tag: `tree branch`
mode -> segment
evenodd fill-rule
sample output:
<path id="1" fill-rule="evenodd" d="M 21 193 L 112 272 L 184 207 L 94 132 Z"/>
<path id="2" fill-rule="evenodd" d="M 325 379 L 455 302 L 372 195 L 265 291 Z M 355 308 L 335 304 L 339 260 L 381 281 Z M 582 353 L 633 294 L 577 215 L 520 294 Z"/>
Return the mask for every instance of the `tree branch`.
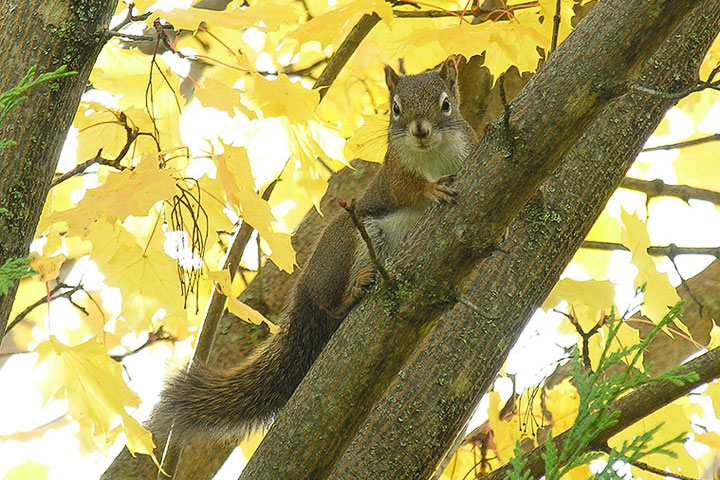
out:
<path id="1" fill-rule="evenodd" d="M 13 136 L 14 146 L 0 150 L 0 204 L 8 210 L 0 215 L 0 266 L 7 260 L 26 256 L 37 226 L 68 129 L 76 112 L 93 66 L 106 38 L 105 33 L 116 3 L 90 0 L 82 5 L 68 4 L 66 8 L 53 9 L 52 22 L 53 35 L 48 33 L 48 17 L 38 14 L 36 5 L 28 2 L 0 2 L 0 19 L 4 27 L 0 31 L 0 45 L 16 44 L 22 39 L 20 48 L 7 57 L 0 75 L 0 91 L 5 91 L 16 86 L 32 66 L 39 72 L 53 72 L 61 65 L 78 74 L 69 76 L 38 86 L 21 108 L 15 109 L 5 119 L 3 128 Z M 16 292 L 15 286 L 0 298 L 0 338 L 3 337 Z"/>
<path id="2" fill-rule="evenodd" d="M 669 100 L 679 100 L 693 93 L 706 89 L 720 90 L 720 80 L 715 82 L 715 77 L 720 71 L 720 65 L 717 65 L 709 75 L 707 80 L 698 82 L 675 93 L 661 91 L 632 83 L 629 86 L 631 90 Z"/>
<path id="3" fill-rule="evenodd" d="M 153 332 L 149 332 L 147 340 L 142 344 L 134 349 L 122 354 L 114 355 L 109 356 L 114 360 L 118 362 L 122 362 L 126 357 L 136 354 L 151 345 L 159 341 L 164 341 L 168 340 L 173 342 L 177 340 L 174 336 L 164 331 L 162 327 Z"/>
<path id="4" fill-rule="evenodd" d="M 663 145 L 652 147 L 644 148 L 641 152 L 647 152 L 664 150 L 668 150 L 687 147 L 709 142 L 714 141 L 720 140 L 720 132 L 712 135 L 707 136 L 696 139 L 679 142 L 673 144 Z"/>
<path id="5" fill-rule="evenodd" d="M 651 246 L 647 248 L 647 254 L 654 256 L 666 256 L 672 259 L 679 255 L 712 255 L 720 259 L 720 247 L 679 247 L 674 244 L 666 246 Z M 595 241 L 584 241 L 580 247 L 582 248 L 611 251 L 616 250 L 622 250 L 629 251 L 628 248 L 621 244 L 609 242 Z"/>
<path id="6" fill-rule="evenodd" d="M 155 139 L 153 134 L 145 132 L 139 132 L 138 128 L 130 126 L 124 113 L 120 112 L 117 116 L 118 122 L 124 129 L 126 133 L 126 142 L 114 159 L 106 159 L 102 157 L 102 149 L 99 150 L 96 156 L 77 165 L 71 170 L 54 178 L 51 184 L 51 188 L 74 176 L 83 172 L 90 166 L 96 163 L 112 167 L 118 170 L 123 170 L 127 168 L 120 164 L 132 145 L 139 136 L 149 136 Z"/>
<path id="7" fill-rule="evenodd" d="M 649 181 L 627 177 L 622 182 L 620 187 L 643 192 L 647 195 L 649 199 L 656 196 L 672 196 L 677 197 L 687 202 L 691 199 L 703 200 L 717 204 L 720 204 L 720 192 L 687 186 L 688 185 L 678 185 L 666 184 L 663 180 L 659 179 Z"/>
<path id="8" fill-rule="evenodd" d="M 679 385 L 666 381 L 651 383 L 638 387 L 635 391 L 618 400 L 613 406 L 613 410 L 620 413 L 617 424 L 602 432 L 595 441 L 599 444 L 606 443 L 610 438 L 633 424 L 688 393 L 699 386 L 720 376 L 720 348 L 716 348 L 684 364 L 685 371 L 697 373 L 699 377 L 697 381 Z M 544 475 L 544 461 L 541 456 L 544 451 L 545 445 L 540 445 L 524 456 L 534 479 Z M 483 480 L 503 480 L 509 469 L 506 465 L 490 473 Z M 554 442 L 560 451 L 567 438 L 567 432 L 555 437 Z M 676 476 L 664 471 L 664 475 Z"/>
<path id="9" fill-rule="evenodd" d="M 369 33 L 375 25 L 379 22 L 380 18 L 376 13 L 363 15 L 358 22 L 335 52 L 313 86 L 314 89 L 318 89 L 321 101 L 337 77 L 344 66 L 363 40 Z"/>
<path id="10" fill-rule="evenodd" d="M 59 283 L 49 291 L 50 301 L 63 297 L 68 299 L 72 304 L 71 296 L 78 291 L 82 291 L 90 297 L 89 293 L 83 289 L 82 283 L 75 286 L 67 285 L 63 283 Z M 36 301 L 27 307 L 14 318 L 8 325 L 6 329 L 6 334 L 13 328 L 23 320 L 37 307 L 48 302 L 48 295 L 44 295 Z M 65 288 L 70 289 L 56 295 L 59 290 Z M 78 308 L 84 311 L 86 316 L 88 313 L 73 303 Z"/>

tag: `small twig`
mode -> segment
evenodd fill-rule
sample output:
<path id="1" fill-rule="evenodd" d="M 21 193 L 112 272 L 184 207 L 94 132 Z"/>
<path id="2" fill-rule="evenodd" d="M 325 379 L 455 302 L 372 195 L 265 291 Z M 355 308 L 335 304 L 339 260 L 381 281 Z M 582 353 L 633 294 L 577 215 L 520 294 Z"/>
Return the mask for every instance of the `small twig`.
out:
<path id="1" fill-rule="evenodd" d="M 126 357 L 133 355 L 139 352 L 145 348 L 159 341 L 164 341 L 169 340 L 173 342 L 177 340 L 175 337 L 164 331 L 161 326 L 158 330 L 149 333 L 148 338 L 143 344 L 136 348 L 123 354 L 109 356 L 114 360 L 118 362 L 122 362 Z"/>
<path id="2" fill-rule="evenodd" d="M 150 42 L 155 40 L 155 38 L 151 36 L 145 35 L 141 35 L 129 34 L 113 30 L 109 30 L 109 35 L 126 39 L 134 41 L 146 41 Z"/>
<path id="3" fill-rule="evenodd" d="M 9 323 L 6 329 L 6 334 L 24 319 L 30 313 L 36 308 L 42 304 L 47 303 L 49 294 L 50 301 L 63 297 L 68 298 L 74 306 L 78 306 L 71 300 L 71 296 L 78 291 L 83 291 L 86 295 L 90 296 L 84 289 L 82 285 L 70 286 L 63 283 L 59 283 L 48 292 L 48 294 L 44 295 L 35 302 L 27 307 L 14 318 L 12 322 Z M 61 288 L 71 289 L 56 295 L 55 295 Z M 82 312 L 88 315 L 88 313 L 86 309 L 79 307 Z"/>
<path id="4" fill-rule="evenodd" d="M 626 177 L 621 183 L 621 187 L 642 192 L 646 194 L 648 198 L 659 196 L 671 196 L 679 198 L 687 202 L 691 199 L 707 201 L 720 205 L 720 192 L 687 186 L 688 185 L 678 185 L 666 184 L 662 179 L 656 179 L 650 181 Z"/>
<path id="5" fill-rule="evenodd" d="M 128 4 L 128 8 L 126 16 L 120 23 L 110 28 L 110 31 L 118 31 L 120 30 L 132 22 L 139 21 L 143 21 L 150 17 L 153 12 L 147 12 L 141 15 L 136 16 L 132 14 L 135 7 L 134 3 Z"/>
<path id="6" fill-rule="evenodd" d="M 629 89 L 642 93 L 655 96 L 662 99 L 671 100 L 679 100 L 691 94 L 708 88 L 720 91 L 720 81 L 715 81 L 715 77 L 720 71 L 720 65 L 718 65 L 711 72 L 707 80 L 698 82 L 678 92 L 673 93 L 667 92 L 663 92 L 639 85 L 631 83 L 629 85 Z"/>
<path id="7" fill-rule="evenodd" d="M 645 148 L 640 152 L 647 152 L 664 150 L 668 150 L 687 147 L 709 142 L 716 141 L 720 140 L 720 133 L 716 133 L 708 136 L 696 139 L 679 142 L 672 144 L 663 145 L 652 147 Z"/>
<path id="8" fill-rule="evenodd" d="M 720 258 L 720 247 L 679 247 L 674 244 L 666 246 L 651 246 L 647 248 L 647 253 L 652 256 L 666 256 L 672 258 L 679 255 L 711 255 Z M 581 246 L 582 248 L 611 251 L 614 250 L 622 250 L 629 251 L 628 248 L 621 244 L 609 242 L 593 241 L 584 241 Z"/>
<path id="9" fill-rule="evenodd" d="M 592 372 L 591 361 L 589 355 L 589 341 L 592 336 L 596 334 L 606 321 L 606 317 L 602 316 L 592 328 L 587 332 L 585 332 L 577 320 L 575 314 L 574 309 L 571 305 L 569 314 L 553 308 L 554 312 L 564 315 L 571 323 L 582 340 L 582 354 L 583 364 L 587 372 Z"/>
<path id="10" fill-rule="evenodd" d="M 358 230 L 362 238 L 366 243 L 370 259 L 382 277 L 386 285 L 391 285 L 393 282 L 391 278 L 379 260 L 377 256 L 371 240 L 364 226 L 357 216 L 356 209 L 356 200 L 353 196 L 349 204 L 341 199 L 336 200 L 340 206 L 348 212 L 355 226 Z"/>
<path id="11" fill-rule="evenodd" d="M 638 461 L 628 462 L 635 467 L 648 472 L 656 474 L 662 477 L 671 477 L 680 480 L 701 480 L 696 478 L 682 475 L 675 472 L 671 472 L 654 467 L 644 462 Z M 592 449 L 603 452 L 609 455 L 611 451 L 611 449 L 607 443 L 596 443 L 594 441 L 591 445 Z"/>
<path id="12" fill-rule="evenodd" d="M 553 17 L 553 27 L 551 45 L 550 49 L 550 53 L 554 52 L 557 48 L 559 29 L 561 21 L 561 0 L 557 0 L 555 13 Z"/>
<path id="13" fill-rule="evenodd" d="M 125 114 L 121 112 L 117 116 L 119 124 L 125 129 L 126 135 L 126 143 L 114 159 L 106 159 L 102 157 L 102 149 L 99 150 L 95 157 L 79 164 L 71 170 L 54 178 L 51 184 L 51 188 L 74 176 L 83 172 L 90 166 L 96 163 L 112 167 L 118 170 L 123 170 L 126 168 L 120 163 L 128 152 L 130 148 L 137 138 L 141 136 L 149 136 L 155 138 L 152 134 L 145 132 L 139 132 L 138 128 L 129 125 Z M 158 145 L 158 151 L 160 150 Z"/>
<path id="14" fill-rule="evenodd" d="M 489 16 L 498 11 L 497 9 L 491 9 L 474 8 L 466 10 L 415 10 L 411 11 L 399 10 L 393 10 L 393 15 L 397 18 L 429 18 L 456 17 L 471 16 L 481 21 L 487 21 Z M 520 4 L 510 6 L 511 11 L 538 7 L 538 2 L 527 2 Z M 498 18 L 497 21 L 509 20 L 509 17 Z M 414 7 L 418 6 L 409 2 L 408 4 Z"/>
<path id="15" fill-rule="evenodd" d="M 684 277 L 678 268 L 674 257 L 668 257 L 676 273 L 681 281 L 681 285 L 686 291 L 691 300 L 697 305 L 698 309 L 698 316 L 702 318 L 703 314 L 704 306 L 700 299 L 696 296 L 692 290 Z"/>

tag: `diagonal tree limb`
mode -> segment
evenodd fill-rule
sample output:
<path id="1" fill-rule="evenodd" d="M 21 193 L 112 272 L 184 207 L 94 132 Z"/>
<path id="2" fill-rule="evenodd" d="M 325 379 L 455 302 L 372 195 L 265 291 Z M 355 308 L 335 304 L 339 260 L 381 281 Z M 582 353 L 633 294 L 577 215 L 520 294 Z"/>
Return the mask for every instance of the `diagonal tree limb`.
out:
<path id="1" fill-rule="evenodd" d="M 512 223 L 509 237 L 503 245 L 508 254 L 495 254 L 477 267 L 458 294 L 458 298 L 470 300 L 455 305 L 423 340 L 391 384 L 335 467 L 329 478 L 349 478 L 361 471 L 373 478 L 425 478 L 431 474 L 433 466 L 418 466 L 411 461 L 415 458 L 440 458 L 492 381 L 523 326 L 550 290 L 649 136 L 671 104 L 669 100 L 629 94 L 613 102 L 567 155 L 562 166 L 544 186 L 544 194 L 528 204 Z M 648 63 L 640 79 L 653 82 L 658 89 L 677 87 L 676 79 L 696 70 L 706 50 L 720 27 L 720 1 L 696 7 L 683 25 Z M 418 469 L 400 470 L 395 467 L 409 465 Z M 375 452 L 366 461 L 362 452 Z M 703 32 L 702 38 L 695 37 L 695 32 Z"/>
<path id="2" fill-rule="evenodd" d="M 368 297 L 343 323 L 279 417 L 240 478 L 328 478 L 339 455 L 350 443 L 374 404 L 442 314 L 457 303 L 459 289 L 473 267 L 486 258 L 511 221 L 541 183 L 559 166 L 563 157 L 615 96 L 624 93 L 622 85 L 634 78 L 650 56 L 677 26 L 697 2 L 657 1 L 610 1 L 599 3 L 511 103 L 514 139 L 507 139 L 502 124 L 495 122 L 478 148 L 471 155 L 466 168 L 458 175 L 457 190 L 464 193 L 458 205 L 450 209 L 431 208 L 411 232 L 391 266 L 398 274 L 398 289 Z M 494 305 L 483 305 L 487 327 L 498 324 L 500 311 L 493 312 Z M 526 314 L 538 300 L 530 296 L 512 299 Z M 380 450 L 364 449 L 367 460 L 380 466 Z M 389 468 L 384 472 L 392 478 L 412 476 L 407 470 L 391 472 Z M 391 464 L 408 469 L 418 467 L 390 460 Z M 510 345 L 519 330 L 502 341 Z M 407 444 L 387 441 L 399 450 Z M 513 156 L 508 156 L 508 143 L 514 143 Z M 602 204 L 593 206 L 594 215 L 600 212 Z M 451 441 L 458 427 L 447 436 Z M 373 473 L 365 471 L 362 475 L 373 477 Z"/>

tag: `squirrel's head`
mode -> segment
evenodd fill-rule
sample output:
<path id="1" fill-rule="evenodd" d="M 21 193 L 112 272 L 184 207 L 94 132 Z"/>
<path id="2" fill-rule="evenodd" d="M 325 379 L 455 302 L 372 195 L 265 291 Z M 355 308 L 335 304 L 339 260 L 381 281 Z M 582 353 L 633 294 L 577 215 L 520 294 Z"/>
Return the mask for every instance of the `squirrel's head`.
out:
<path id="1" fill-rule="evenodd" d="M 461 119 L 459 111 L 459 98 L 457 84 L 458 75 L 455 56 L 451 56 L 434 69 L 415 75 L 399 76 L 389 65 L 385 65 L 385 78 L 390 94 L 389 143 L 394 144 L 402 143 L 405 147 L 418 152 L 429 152 L 439 147 L 446 140 L 451 140 L 443 133 L 453 129 Z"/>

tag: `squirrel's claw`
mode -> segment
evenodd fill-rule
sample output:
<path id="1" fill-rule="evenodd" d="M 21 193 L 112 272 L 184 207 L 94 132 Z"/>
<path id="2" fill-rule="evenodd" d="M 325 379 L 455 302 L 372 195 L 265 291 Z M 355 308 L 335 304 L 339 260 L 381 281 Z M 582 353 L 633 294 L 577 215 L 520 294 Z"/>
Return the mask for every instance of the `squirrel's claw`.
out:
<path id="1" fill-rule="evenodd" d="M 456 176 L 455 174 L 448 174 L 450 175 L 440 176 L 435 183 L 439 185 L 446 186 L 450 185 L 450 184 L 454 183 Z"/>
<path id="2" fill-rule="evenodd" d="M 457 193 L 454 189 L 440 184 L 438 179 L 438 181 L 431 184 L 432 186 L 430 191 L 428 195 L 429 199 L 438 204 L 452 204 L 457 203 L 456 197 Z"/>

